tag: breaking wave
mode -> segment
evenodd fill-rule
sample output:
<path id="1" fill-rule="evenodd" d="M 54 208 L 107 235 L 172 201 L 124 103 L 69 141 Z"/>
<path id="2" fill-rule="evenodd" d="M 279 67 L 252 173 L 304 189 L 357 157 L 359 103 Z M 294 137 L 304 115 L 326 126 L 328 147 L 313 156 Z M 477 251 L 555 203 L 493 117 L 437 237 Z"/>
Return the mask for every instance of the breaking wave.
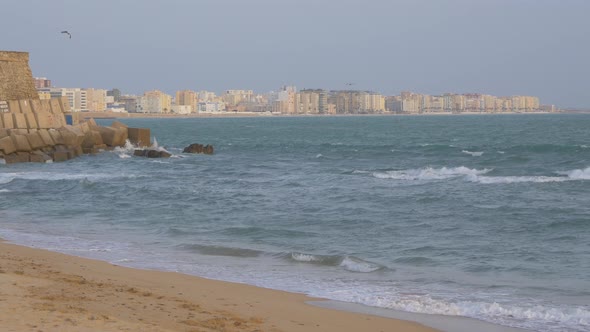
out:
<path id="1" fill-rule="evenodd" d="M 484 152 L 480 151 L 478 152 L 474 152 L 466 150 L 462 150 L 462 153 L 468 154 L 472 156 L 479 157 L 477 156 L 482 156 Z"/>
<path id="2" fill-rule="evenodd" d="M 125 175 L 117 175 L 102 173 L 84 173 L 80 174 L 68 173 L 40 172 L 14 172 L 12 173 L 0 173 L 0 184 L 4 184 L 9 183 L 15 180 L 33 180 L 52 181 L 75 180 L 89 180 L 93 181 L 103 179 L 121 177 L 130 177 Z"/>
<path id="3" fill-rule="evenodd" d="M 567 171 L 561 171 L 555 172 L 553 176 L 549 175 L 521 176 L 493 176 L 485 175 L 493 169 L 472 169 L 462 166 L 461 167 L 447 168 L 448 167 L 436 168 L 429 167 L 418 169 L 379 171 L 371 173 L 373 177 L 381 179 L 387 179 L 405 181 L 414 181 L 443 180 L 457 178 L 462 178 L 468 181 L 483 184 L 500 184 L 523 183 L 543 183 L 560 182 L 582 180 L 590 180 L 590 167 L 583 169 L 578 169 Z M 361 174 L 366 173 L 361 171 L 354 171 L 353 174 Z"/>
<path id="4" fill-rule="evenodd" d="M 485 184 L 500 184 L 523 183 L 543 183 L 560 182 L 582 180 L 590 180 L 590 167 L 583 169 L 579 169 L 568 171 L 556 172 L 559 176 L 476 176 L 478 175 L 468 177 L 469 181 Z"/>
<path id="5" fill-rule="evenodd" d="M 373 176 L 377 178 L 384 179 L 403 180 L 407 181 L 418 180 L 441 180 L 469 176 L 475 176 L 487 173 L 492 169 L 482 169 L 484 170 L 471 169 L 463 166 L 450 168 L 445 167 L 439 168 L 433 168 L 429 167 L 420 169 L 396 170 L 381 172 L 373 172 Z"/>
<path id="6" fill-rule="evenodd" d="M 576 180 L 590 180 L 590 167 L 583 169 L 579 169 L 563 172 L 558 172 L 558 174 L 562 174 L 567 176 L 569 179 Z"/>
<path id="7" fill-rule="evenodd" d="M 334 255 L 317 255 L 297 252 L 293 252 L 287 255 L 287 258 L 294 261 L 302 263 L 310 263 L 320 265 L 339 267 L 350 272 L 369 273 L 384 269 L 387 267 L 373 262 L 368 261 L 352 256 L 344 255 L 346 256 Z"/>

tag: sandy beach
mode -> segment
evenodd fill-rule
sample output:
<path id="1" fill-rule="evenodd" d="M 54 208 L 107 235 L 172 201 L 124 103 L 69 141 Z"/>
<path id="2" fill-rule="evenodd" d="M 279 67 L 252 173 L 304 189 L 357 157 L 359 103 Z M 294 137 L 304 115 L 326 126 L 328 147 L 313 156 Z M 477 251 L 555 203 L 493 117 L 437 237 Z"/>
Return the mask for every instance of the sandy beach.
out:
<path id="1" fill-rule="evenodd" d="M 3 331 L 228 331 L 383 331 L 426 332 L 435 330 L 410 322 L 316 307 L 305 303 L 314 299 L 301 295 L 238 284 L 210 280 L 176 273 L 133 269 L 102 262 L 0 242 L 0 325 Z"/>

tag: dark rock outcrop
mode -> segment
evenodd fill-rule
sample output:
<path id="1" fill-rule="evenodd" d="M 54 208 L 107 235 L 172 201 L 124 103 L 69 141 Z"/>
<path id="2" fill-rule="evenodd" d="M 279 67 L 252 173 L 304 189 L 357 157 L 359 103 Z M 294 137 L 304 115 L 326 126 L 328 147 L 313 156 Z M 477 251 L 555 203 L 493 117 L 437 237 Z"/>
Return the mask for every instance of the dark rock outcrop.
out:
<path id="1" fill-rule="evenodd" d="M 195 144 L 191 144 L 183 149 L 183 153 L 191 153 L 206 154 L 211 155 L 214 153 L 214 149 L 212 145 L 207 145 L 203 146 L 202 144 L 193 143 Z"/>
<path id="2" fill-rule="evenodd" d="M 145 149 L 137 149 L 135 150 L 134 151 L 134 156 L 138 156 L 150 158 L 168 158 L 172 156 L 169 152 L 161 150 Z"/>

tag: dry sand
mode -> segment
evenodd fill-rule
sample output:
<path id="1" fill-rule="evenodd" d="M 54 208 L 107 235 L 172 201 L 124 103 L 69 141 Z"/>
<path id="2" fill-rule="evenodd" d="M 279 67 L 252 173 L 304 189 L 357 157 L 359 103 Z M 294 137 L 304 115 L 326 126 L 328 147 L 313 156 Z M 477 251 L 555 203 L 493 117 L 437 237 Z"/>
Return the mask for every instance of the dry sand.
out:
<path id="1" fill-rule="evenodd" d="M 238 284 L 210 280 L 171 272 L 151 271 L 127 268 L 92 260 L 0 242 L 0 331 L 230 331 L 387 331 L 419 332 L 436 331 L 416 323 L 315 307 L 304 303 L 314 299 L 301 295 Z"/>

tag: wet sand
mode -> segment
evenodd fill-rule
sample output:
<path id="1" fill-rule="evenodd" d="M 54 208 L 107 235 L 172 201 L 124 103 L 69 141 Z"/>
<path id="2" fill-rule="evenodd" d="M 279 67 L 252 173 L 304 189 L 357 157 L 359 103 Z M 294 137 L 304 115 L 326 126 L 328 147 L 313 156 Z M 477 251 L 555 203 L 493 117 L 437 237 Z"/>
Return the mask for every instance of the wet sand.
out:
<path id="1" fill-rule="evenodd" d="M 244 331 L 356 331 L 372 331 L 431 332 L 436 330 L 412 322 L 318 307 L 305 302 L 319 300 L 296 294 L 232 283 L 217 281 L 171 272 L 151 271 L 122 267 L 108 263 L 0 242 L 0 325 L 3 331 Z"/>

